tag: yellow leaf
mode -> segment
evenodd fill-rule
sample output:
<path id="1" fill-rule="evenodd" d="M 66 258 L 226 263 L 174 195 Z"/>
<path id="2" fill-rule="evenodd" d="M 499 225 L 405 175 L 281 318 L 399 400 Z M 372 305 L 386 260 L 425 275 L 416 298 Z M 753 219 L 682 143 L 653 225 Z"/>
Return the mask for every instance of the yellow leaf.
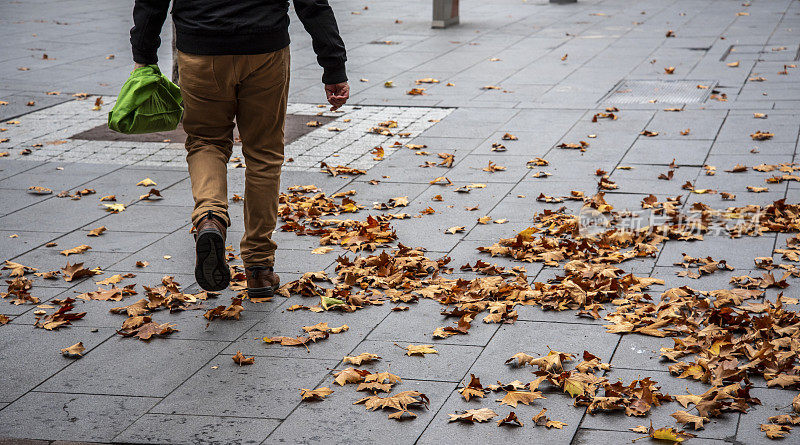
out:
<path id="1" fill-rule="evenodd" d="M 88 236 L 96 237 L 99 236 L 107 230 L 106 226 L 102 226 L 91 230 L 87 235 Z"/>
<path id="2" fill-rule="evenodd" d="M 61 349 L 60 351 L 64 356 L 72 358 L 77 358 L 82 357 L 82 354 L 86 349 L 81 341 L 69 347 Z"/>
<path id="3" fill-rule="evenodd" d="M 343 358 L 343 362 L 358 365 L 380 359 L 381 357 L 375 354 L 367 353 L 362 353 L 356 356 L 346 356 Z"/>
<path id="4" fill-rule="evenodd" d="M 328 387 L 322 387 L 317 389 L 312 390 L 308 389 L 300 389 L 301 393 L 301 397 L 303 401 L 310 400 L 322 400 L 334 392 Z"/>
<path id="5" fill-rule="evenodd" d="M 136 185 L 139 186 L 143 186 L 148 187 L 155 186 L 158 184 L 149 178 L 145 178 L 137 183 Z"/>
<path id="6" fill-rule="evenodd" d="M 85 252 L 90 249 L 91 249 L 91 247 L 87 245 L 81 245 L 70 249 L 62 250 L 60 253 L 63 255 L 68 256 L 71 254 L 80 254 Z"/>
<path id="7" fill-rule="evenodd" d="M 433 349 L 433 345 L 409 345 L 405 348 L 407 351 L 406 355 L 410 356 L 417 355 L 423 356 L 426 354 L 438 354 L 437 350 Z"/>
<path id="8" fill-rule="evenodd" d="M 121 212 L 125 210 L 125 204 L 116 203 L 114 204 L 104 204 L 105 209 L 109 212 L 112 213 L 117 213 Z"/>
<path id="9" fill-rule="evenodd" d="M 456 234 L 456 233 L 465 231 L 465 226 L 454 226 L 449 228 L 444 232 L 451 234 Z"/>

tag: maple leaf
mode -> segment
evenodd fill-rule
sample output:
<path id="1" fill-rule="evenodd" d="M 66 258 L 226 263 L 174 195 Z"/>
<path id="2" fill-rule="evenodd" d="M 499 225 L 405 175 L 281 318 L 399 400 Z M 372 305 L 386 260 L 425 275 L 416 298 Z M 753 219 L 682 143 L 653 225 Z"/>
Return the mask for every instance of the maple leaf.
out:
<path id="1" fill-rule="evenodd" d="M 647 437 L 658 440 L 669 441 L 676 443 L 682 442 L 688 438 L 696 437 L 693 434 L 667 427 L 656 429 L 652 428 L 652 421 L 650 427 L 643 432 L 644 426 L 640 426 L 635 428 L 631 428 L 632 431 L 647 434 Z"/>
<path id="2" fill-rule="evenodd" d="M 237 350 L 237 353 L 233 356 L 232 357 L 233 361 L 240 366 L 254 364 L 255 357 L 250 357 L 248 358 L 243 355 L 241 351 Z"/>
<path id="3" fill-rule="evenodd" d="M 478 378 L 473 374 L 471 374 L 471 379 L 468 385 L 463 388 L 459 389 L 459 393 L 463 396 L 466 401 L 469 401 L 471 397 L 476 397 L 483 398 L 485 395 L 485 391 Z"/>
<path id="4" fill-rule="evenodd" d="M 489 161 L 488 166 L 483 168 L 482 170 L 487 172 L 492 173 L 500 171 L 505 171 L 507 167 L 497 165 L 491 161 Z"/>
<path id="5" fill-rule="evenodd" d="M 102 226 L 91 230 L 87 235 L 88 236 L 96 237 L 99 236 L 104 233 L 107 229 L 105 226 Z"/>
<path id="6" fill-rule="evenodd" d="M 242 305 L 242 300 L 239 298 L 233 298 L 231 304 L 228 306 L 218 306 L 215 308 L 209 310 L 203 315 L 207 320 L 212 321 L 217 318 L 226 319 L 232 319 L 239 320 L 240 314 L 244 309 Z"/>
<path id="7" fill-rule="evenodd" d="M 110 309 L 110 312 L 120 314 L 124 313 L 130 317 L 140 316 L 149 312 L 150 312 L 148 299 L 142 299 L 130 305 L 122 307 L 117 307 Z"/>
<path id="8" fill-rule="evenodd" d="M 381 357 L 375 354 L 367 353 L 362 353 L 356 356 L 344 356 L 343 362 L 348 363 L 355 365 L 360 365 L 363 363 L 367 363 L 376 360 L 381 359 Z"/>
<path id="9" fill-rule="evenodd" d="M 788 386 L 792 386 L 800 383 L 800 376 L 796 375 L 790 375 L 785 373 L 781 373 L 774 378 L 767 380 L 767 387 L 777 386 L 781 386 L 781 388 L 785 388 Z"/>
<path id="10" fill-rule="evenodd" d="M 162 198 L 160 191 L 154 188 L 151 188 L 148 193 L 139 196 L 140 201 L 141 200 L 157 200 Z"/>
<path id="11" fill-rule="evenodd" d="M 689 404 L 698 404 L 702 399 L 702 395 L 697 395 L 690 394 L 686 395 L 678 395 L 672 396 L 685 408 L 687 408 Z"/>
<path id="12" fill-rule="evenodd" d="M 563 371 L 562 361 L 570 361 L 574 358 L 573 354 L 559 352 L 551 350 L 546 356 L 535 358 L 524 353 L 518 353 L 514 355 L 505 362 L 507 365 L 517 359 L 517 366 L 525 366 L 523 365 L 537 366 L 541 371 L 550 372 L 559 372 Z"/>
<path id="13" fill-rule="evenodd" d="M 529 405 L 534 400 L 541 398 L 546 398 L 538 391 L 508 391 L 502 399 L 496 400 L 502 404 L 509 405 L 516 408 L 518 403 L 521 403 L 525 405 Z"/>
<path id="14" fill-rule="evenodd" d="M 85 252 L 91 249 L 91 247 L 87 245 L 81 245 L 70 249 L 63 250 L 59 253 L 66 256 L 68 256 L 71 254 L 80 254 Z"/>
<path id="15" fill-rule="evenodd" d="M 149 322 L 130 330 L 122 330 L 117 332 L 125 337 L 129 337 L 133 336 L 145 341 L 149 340 L 154 336 L 164 336 L 179 331 L 174 328 L 175 324 L 167 323 L 160 324 L 155 322 Z"/>
<path id="16" fill-rule="evenodd" d="M 406 355 L 411 356 L 416 355 L 423 356 L 426 354 L 438 354 L 437 350 L 433 349 L 433 345 L 409 345 L 403 349 L 407 350 Z"/>
<path id="17" fill-rule="evenodd" d="M 693 415 L 685 411 L 678 411 L 671 414 L 671 417 L 675 418 L 677 422 L 686 425 L 691 424 L 695 430 L 699 430 L 704 428 L 704 423 L 710 422 L 710 418 L 699 416 Z"/>
<path id="18" fill-rule="evenodd" d="M 127 330 L 135 329 L 143 325 L 152 322 L 151 317 L 138 315 L 139 316 L 130 316 L 123 322 L 122 329 Z"/>
<path id="19" fill-rule="evenodd" d="M 3 314 L 0 314 L 0 325 L 4 325 L 10 322 L 10 318 L 7 316 Z"/>
<path id="20" fill-rule="evenodd" d="M 22 265 L 22 264 L 6 260 L 3 264 L 2 270 L 11 270 L 10 275 L 12 277 L 21 277 L 28 273 L 32 273 L 37 271 L 37 269 L 30 267 Z"/>
<path id="21" fill-rule="evenodd" d="M 388 201 L 390 202 L 392 208 L 394 208 L 400 206 L 407 206 L 409 205 L 409 201 L 407 196 L 405 196 L 401 197 L 392 198 Z"/>
<path id="22" fill-rule="evenodd" d="M 69 298 L 65 300 L 63 305 L 55 312 L 49 315 L 37 316 L 35 324 L 35 327 L 50 330 L 56 330 L 63 326 L 70 325 L 72 321 L 82 319 L 86 314 L 86 312 L 78 313 L 70 312 L 74 307 L 72 304 L 75 300 Z"/>
<path id="23" fill-rule="evenodd" d="M 480 423 L 488 421 L 499 415 L 490 408 L 482 408 L 480 409 L 472 409 L 452 414 L 448 414 L 450 417 L 449 422 L 458 421 L 468 423 L 472 423 L 476 422 Z"/>
<path id="24" fill-rule="evenodd" d="M 800 416 L 794 415 L 783 414 L 783 415 L 774 416 L 767 418 L 770 422 L 781 425 L 796 425 L 800 424 Z"/>
<path id="25" fill-rule="evenodd" d="M 415 391 L 404 391 L 391 396 L 384 397 L 376 396 L 370 396 L 360 399 L 352 404 L 364 404 L 366 409 L 372 411 L 379 409 L 395 409 L 396 411 L 387 416 L 392 419 L 400 420 L 406 415 L 416 417 L 415 413 L 409 411 L 409 407 L 416 407 L 420 405 L 427 409 L 429 404 L 429 400 L 425 394 Z"/>
<path id="26" fill-rule="evenodd" d="M 322 400 L 334 392 L 329 387 L 321 387 L 313 390 L 307 389 L 300 389 L 301 393 L 301 400 L 305 401 L 314 400 Z"/>
<path id="27" fill-rule="evenodd" d="M 70 282 L 76 279 L 82 278 L 99 274 L 100 272 L 96 270 L 91 270 L 83 268 L 83 263 L 76 263 L 71 266 L 68 261 L 67 264 L 61 271 L 65 281 Z"/>
<path id="28" fill-rule="evenodd" d="M 514 411 L 511 411 L 506 417 L 497 421 L 498 426 L 511 426 L 522 427 L 523 423 L 518 419 Z"/>
<path id="29" fill-rule="evenodd" d="M 452 234 L 454 234 L 465 231 L 465 226 L 453 226 L 455 227 L 451 227 L 445 230 L 445 233 Z"/>
<path id="30" fill-rule="evenodd" d="M 103 280 L 99 281 L 96 282 L 97 285 L 111 285 L 116 284 L 122 281 L 125 278 L 120 274 L 116 274 Z"/>
<path id="31" fill-rule="evenodd" d="M 349 367 L 335 373 L 334 374 L 334 381 L 341 386 L 343 386 L 348 383 L 359 383 L 363 381 L 365 377 L 371 374 L 369 371 L 356 369 L 351 367 Z"/>
<path id="32" fill-rule="evenodd" d="M 546 408 L 542 408 L 542 410 L 537 414 L 533 416 L 532 421 L 534 422 L 534 426 L 544 426 L 548 429 L 552 428 L 561 429 L 565 426 L 567 426 L 567 424 L 563 422 L 550 420 L 545 414 L 547 410 Z"/>
<path id="33" fill-rule="evenodd" d="M 780 439 L 784 438 L 788 435 L 792 428 L 786 425 L 766 424 L 760 424 L 760 430 L 766 434 L 769 439 Z"/>
<path id="34" fill-rule="evenodd" d="M 121 212 L 125 210 L 125 205 L 120 203 L 117 203 L 113 204 L 103 204 L 105 208 L 105 210 L 111 213 L 117 213 Z"/>
<path id="35" fill-rule="evenodd" d="M 69 347 L 60 350 L 61 354 L 67 357 L 72 358 L 78 358 L 82 357 L 84 352 L 86 348 L 84 346 L 82 342 L 79 342 Z"/>

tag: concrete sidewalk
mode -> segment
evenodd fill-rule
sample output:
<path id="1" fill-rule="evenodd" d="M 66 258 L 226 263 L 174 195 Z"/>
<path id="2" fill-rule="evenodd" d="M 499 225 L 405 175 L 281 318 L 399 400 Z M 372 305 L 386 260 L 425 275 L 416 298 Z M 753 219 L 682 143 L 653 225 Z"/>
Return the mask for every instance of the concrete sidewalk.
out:
<path id="1" fill-rule="evenodd" d="M 440 314 L 441 304 L 424 299 L 393 312 L 394 302 L 353 312 L 289 310 L 294 305 L 315 305 L 318 301 L 297 295 L 264 303 L 245 301 L 241 319 L 206 321 L 201 310 L 154 313 L 153 321 L 174 323 L 179 332 L 146 342 L 117 335 L 124 318 L 108 309 L 133 303 L 169 274 L 189 293 L 199 292 L 193 276 L 194 256 L 189 217 L 193 203 L 181 143 L 83 140 L 74 136 L 101 125 L 132 65 L 128 41 L 131 1 L 0 0 L 0 102 L 0 154 L 0 224 L 0 258 L 48 272 L 77 261 L 104 274 L 70 282 L 31 275 L 31 294 L 46 304 L 97 289 L 96 281 L 118 274 L 136 273 L 119 285 L 135 284 L 139 294 L 121 301 L 77 301 L 75 312 L 87 312 L 86 317 L 54 332 L 33 327 L 38 307 L 0 299 L 0 312 L 11 319 L 0 331 L 0 438 L 111 443 L 486 443 L 490 442 L 621 443 L 640 436 L 627 430 L 638 425 L 681 427 L 668 415 L 681 408 L 677 403 L 654 408 L 648 417 L 628 417 L 621 413 L 590 415 L 557 392 L 515 411 L 526 426 L 514 429 L 485 424 L 448 423 L 449 413 L 488 406 L 504 417 L 511 410 L 494 402 L 496 394 L 467 403 L 457 391 L 475 374 L 485 383 L 532 380 L 529 370 L 509 368 L 503 362 L 518 351 L 541 356 L 551 349 L 580 355 L 586 349 L 613 366 L 605 375 L 613 381 L 652 377 L 667 394 L 702 393 L 709 387 L 695 380 L 674 378 L 659 358 L 660 348 L 674 346 L 671 338 L 607 334 L 604 321 L 520 305 L 515 324 L 474 323 L 469 333 L 434 341 L 432 331 L 451 322 Z M 332 2 L 348 51 L 352 100 L 341 113 L 324 113 L 333 120 L 288 143 L 284 187 L 313 184 L 326 194 L 356 190 L 351 198 L 367 208 L 347 217 L 358 219 L 388 213 L 371 207 L 405 195 L 410 205 L 391 210 L 418 215 L 430 206 L 436 213 L 391 221 L 401 244 L 426 248 L 428 258 L 450 257 L 455 277 L 475 278 L 458 267 L 480 260 L 506 267 L 525 266 L 529 282 L 545 282 L 563 269 L 490 256 L 477 251 L 530 226 L 536 213 L 561 208 L 579 212 L 581 201 L 543 202 L 538 196 L 562 197 L 577 189 L 589 197 L 598 191 L 598 168 L 619 186 L 604 196 L 617 210 L 640 211 L 643 198 L 683 196 L 682 211 L 701 201 L 714 208 L 800 201 L 798 182 L 764 183 L 774 172 L 728 173 L 735 165 L 794 164 L 800 130 L 800 70 L 800 2 L 793 0 L 712 0 L 586 1 L 558 6 L 542 0 L 461 1 L 461 25 L 443 30 L 430 30 L 430 1 L 340 0 Z M 666 280 L 649 291 L 656 299 L 665 289 L 687 285 L 699 290 L 728 289 L 731 276 L 758 275 L 753 258 L 774 257 L 775 263 L 788 263 L 775 253 L 791 235 L 770 233 L 757 237 L 708 236 L 703 242 L 666 242 L 655 255 L 620 263 L 624 271 Z M 366 394 L 333 384 L 333 371 L 343 369 L 342 356 L 374 352 L 383 360 L 359 368 L 397 373 L 404 381 L 396 388 L 426 393 L 431 405 L 414 420 L 399 422 L 352 404 Z M 687 443 L 764 443 L 759 426 L 770 416 L 789 412 L 796 389 L 767 388 L 764 379 L 754 379 L 751 393 L 763 403 L 746 414 L 727 413 L 711 422 Z M 313 120 L 325 98 L 309 37 L 293 15 L 290 113 Z M 340 246 L 325 255 L 311 254 L 320 239 L 277 230 L 277 270 L 285 284 L 309 272 L 325 270 L 333 277 Z M 262 336 L 299 335 L 300 328 L 322 322 L 350 329 L 304 349 L 264 344 Z M 676 275 L 683 254 L 725 260 L 736 269 L 694 279 Z M 228 242 L 236 253 L 243 230 L 241 202 L 232 202 Z M 321 161 L 367 170 L 363 176 L 333 176 L 320 171 Z M 299 389 L 329 386 L 336 392 L 321 402 L 301 402 Z M 550 418 L 568 424 L 561 429 L 534 428 L 530 420 L 544 406 Z M 438 354 L 412 358 L 394 344 L 434 344 Z M 229 195 L 243 195 L 243 170 L 231 162 Z M 113 195 L 128 208 L 117 214 L 105 212 L 99 197 Z M 456 155 L 453 167 L 419 167 L 444 152 Z M 87 349 L 79 360 L 62 357 L 58 351 L 80 341 Z M 148 189 L 135 184 L 151 178 L 164 199 L 139 200 Z M 688 180 L 695 188 L 736 194 L 735 202 L 682 188 Z M 398 122 L 390 137 L 368 131 L 388 119 Z M 238 350 L 256 359 L 253 365 L 238 367 L 230 359 Z M 63 189 L 73 194 L 86 188 L 97 192 L 77 199 L 56 197 Z M 206 306 L 227 305 L 236 292 L 229 289 Z M 59 251 L 84 244 L 92 250 L 65 258 Z M 590 144 L 585 151 L 557 147 L 581 141 Z M 487 185 L 462 195 L 454 189 L 476 183 Z M 452 187 L 429 184 L 437 176 L 448 176 Z M 613 106 L 616 119 L 591 119 Z M 375 161 L 372 147 L 385 146 L 386 158 Z M 160 49 L 161 67 L 169 66 L 169 47 Z M 775 133 L 769 140 L 752 140 L 755 131 Z M 30 194 L 31 186 L 47 187 L 53 194 Z M 103 236 L 86 237 L 90 229 L 106 226 Z M 527 167 L 533 158 L 545 158 L 550 165 Z M 489 162 L 505 167 L 505 171 L 484 172 Z M 484 214 L 504 224 L 479 224 Z M 716 166 L 717 175 L 707 176 L 703 165 Z M 747 186 L 768 187 L 763 193 L 749 193 Z M 784 295 L 796 296 L 792 277 Z M 407 95 L 412 88 L 424 88 L 424 95 Z M 775 301 L 776 289 L 767 290 L 766 299 Z M 672 180 L 656 179 L 673 169 Z M 161 40 L 170 42 L 168 25 Z M 446 234 L 455 225 L 465 230 Z"/>

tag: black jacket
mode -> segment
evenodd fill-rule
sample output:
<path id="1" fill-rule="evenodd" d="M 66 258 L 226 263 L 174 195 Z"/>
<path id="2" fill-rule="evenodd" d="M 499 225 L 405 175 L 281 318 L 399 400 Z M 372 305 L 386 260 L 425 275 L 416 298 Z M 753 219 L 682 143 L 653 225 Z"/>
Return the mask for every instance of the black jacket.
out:
<path id="1" fill-rule="evenodd" d="M 289 0 L 173 0 L 172 13 L 176 31 L 176 45 L 178 50 L 189 54 L 214 55 L 260 54 L 279 50 L 289 45 Z M 345 69 L 346 53 L 344 44 L 340 36 L 333 12 L 327 0 L 293 0 L 296 12 L 305 28 L 312 38 L 312 46 L 324 71 L 322 79 L 326 85 L 347 81 Z M 161 42 L 159 35 L 168 11 L 170 0 L 135 0 L 133 12 L 134 26 L 130 32 L 134 62 L 148 64 L 157 63 L 157 50 Z"/>

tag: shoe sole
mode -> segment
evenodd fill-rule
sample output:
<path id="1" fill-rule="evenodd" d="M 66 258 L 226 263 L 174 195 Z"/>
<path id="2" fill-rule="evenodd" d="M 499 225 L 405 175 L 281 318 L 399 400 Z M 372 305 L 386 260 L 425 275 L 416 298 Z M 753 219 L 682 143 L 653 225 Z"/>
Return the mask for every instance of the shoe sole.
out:
<path id="1" fill-rule="evenodd" d="M 230 283 L 230 272 L 225 259 L 225 251 L 224 240 L 220 234 L 211 231 L 199 234 L 196 243 L 196 248 L 197 262 L 195 270 L 195 277 L 199 286 L 205 290 L 210 291 L 221 291 L 227 288 Z"/>
<path id="2" fill-rule="evenodd" d="M 279 286 L 272 286 L 274 287 L 254 288 L 248 288 L 247 293 L 250 298 L 267 298 L 272 297 Z"/>

